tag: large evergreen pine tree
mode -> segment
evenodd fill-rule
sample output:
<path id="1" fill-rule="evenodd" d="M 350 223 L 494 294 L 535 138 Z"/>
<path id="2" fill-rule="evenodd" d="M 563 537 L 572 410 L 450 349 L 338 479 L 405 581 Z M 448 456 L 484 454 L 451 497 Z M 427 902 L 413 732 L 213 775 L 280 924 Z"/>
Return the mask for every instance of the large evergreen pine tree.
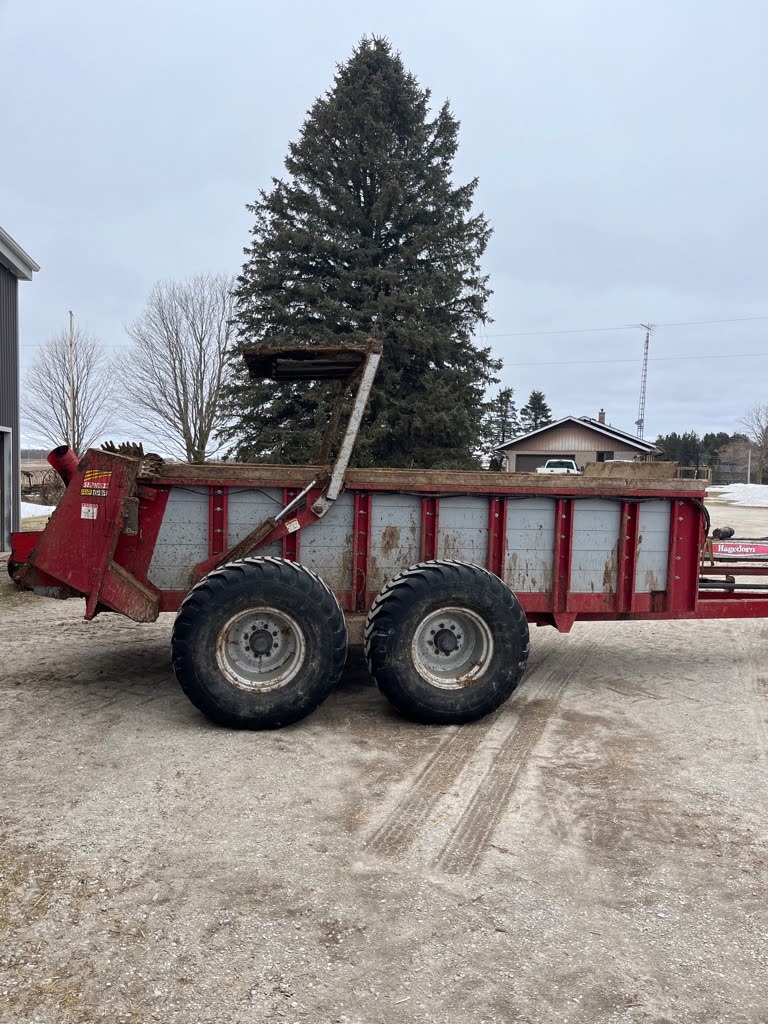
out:
<path id="1" fill-rule="evenodd" d="M 348 62 L 339 67 L 331 90 L 316 101 L 286 159 L 287 180 L 276 179 L 249 209 L 255 216 L 251 242 L 237 287 L 239 344 L 343 344 L 375 337 L 384 342 L 384 355 L 356 453 L 357 464 L 457 468 L 478 465 L 474 454 L 482 434 L 483 396 L 499 364 L 471 341 L 474 327 L 486 322 L 487 280 L 478 265 L 491 231 L 484 215 L 470 212 L 477 180 L 456 186 L 451 178 L 459 127 L 446 102 L 430 120 L 428 91 L 421 88 L 385 39 L 362 39 Z M 334 390 L 326 384 L 296 386 L 246 381 L 240 373 L 230 393 L 235 419 L 231 435 L 235 458 L 283 462 L 313 462 Z"/>

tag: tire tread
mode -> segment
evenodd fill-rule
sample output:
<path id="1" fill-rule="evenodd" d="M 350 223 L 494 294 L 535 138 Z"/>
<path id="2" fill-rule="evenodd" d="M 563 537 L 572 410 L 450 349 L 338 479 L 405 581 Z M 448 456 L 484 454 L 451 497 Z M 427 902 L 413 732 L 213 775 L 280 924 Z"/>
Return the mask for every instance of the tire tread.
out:
<path id="1" fill-rule="evenodd" d="M 199 710 L 220 724 L 243 728 L 275 728 L 299 720 L 314 711 L 327 697 L 340 676 L 346 660 L 347 636 L 344 615 L 334 594 L 318 575 L 301 564 L 271 556 L 259 557 L 252 556 L 220 567 L 201 579 L 190 591 L 181 604 L 174 624 L 172 642 L 172 662 L 175 675 L 184 693 Z M 191 645 L 198 622 L 211 611 L 227 590 L 238 591 L 245 585 L 257 581 L 280 584 L 299 590 L 313 602 L 320 618 L 329 627 L 324 642 L 331 656 L 328 674 L 322 685 L 289 710 L 279 707 L 279 701 L 272 706 L 250 716 L 235 715 L 219 704 L 210 692 L 200 685 Z"/>
<path id="2" fill-rule="evenodd" d="M 416 564 L 400 572 L 385 585 L 373 601 L 364 626 L 364 650 L 368 667 L 382 693 L 399 709 L 410 717 L 423 722 L 443 723 L 473 721 L 494 710 L 509 696 L 524 672 L 529 652 L 529 638 L 527 621 L 521 605 L 509 587 L 497 576 L 481 566 L 460 560 L 440 559 Z M 376 638 L 396 630 L 408 607 L 428 594 L 429 590 L 437 584 L 460 582 L 489 591 L 508 615 L 509 627 L 519 637 L 520 643 L 517 662 L 511 689 L 501 697 L 493 690 L 488 699 L 468 709 L 460 697 L 467 691 L 457 690 L 456 707 L 454 711 L 439 710 L 417 700 L 387 666 L 381 651 L 374 652 Z"/>

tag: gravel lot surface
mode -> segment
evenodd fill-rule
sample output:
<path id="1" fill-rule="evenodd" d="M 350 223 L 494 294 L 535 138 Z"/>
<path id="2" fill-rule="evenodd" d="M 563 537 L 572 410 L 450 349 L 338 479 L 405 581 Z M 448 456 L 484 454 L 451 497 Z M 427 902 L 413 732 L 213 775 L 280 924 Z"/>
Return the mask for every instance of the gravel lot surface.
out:
<path id="1" fill-rule="evenodd" d="M 469 727 L 445 728 L 412 726 L 388 710 L 354 652 L 340 688 L 317 713 L 295 727 L 272 733 L 241 733 L 210 726 L 186 700 L 172 677 L 169 655 L 170 616 L 149 626 L 106 615 L 85 624 L 79 600 L 59 603 L 18 591 L 0 574 L 0 744 L 0 1020 L 17 1024 L 109 1021 L 175 1024 L 236 1024 L 277 1020 L 305 1024 L 492 1024 L 570 1022 L 763 1022 L 768 1020 L 768 829 L 768 621 L 576 625 L 571 635 L 533 629 L 530 669 L 515 698 L 495 716 Z M 755 536 L 768 534 L 768 512 L 713 504 L 713 525 L 731 524 Z"/>

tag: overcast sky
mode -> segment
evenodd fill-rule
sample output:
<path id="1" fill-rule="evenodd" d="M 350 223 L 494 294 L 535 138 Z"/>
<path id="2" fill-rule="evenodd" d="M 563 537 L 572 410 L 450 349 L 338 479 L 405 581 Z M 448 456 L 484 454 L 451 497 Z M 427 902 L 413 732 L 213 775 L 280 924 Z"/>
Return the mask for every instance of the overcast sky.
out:
<path id="1" fill-rule="evenodd" d="M 456 178 L 480 177 L 477 200 L 495 230 L 485 261 L 494 291 L 487 341 L 504 361 L 503 383 L 514 387 L 521 405 L 532 387 L 544 389 L 555 415 L 594 415 L 604 406 L 613 425 L 635 432 L 643 335 L 639 329 L 560 334 L 541 332 L 733 319 L 730 323 L 658 328 L 652 339 L 645 436 L 676 430 L 735 430 L 745 408 L 768 397 L 767 195 L 768 4 L 757 0 L 517 0 L 513 3 L 389 0 L 385 3 L 141 0 L 120 4 L 94 0 L 0 0 L 0 62 L 4 86 L 0 114 L 0 223 L 42 267 L 32 284 L 21 285 L 22 365 L 28 364 L 41 340 L 65 325 L 68 309 L 109 347 L 125 344 L 124 324 L 135 318 L 153 281 L 201 272 L 238 271 L 251 220 L 244 207 L 282 168 L 287 143 L 296 138 L 306 111 L 363 34 L 387 35 L 437 103 L 447 97 L 462 124 Z"/>

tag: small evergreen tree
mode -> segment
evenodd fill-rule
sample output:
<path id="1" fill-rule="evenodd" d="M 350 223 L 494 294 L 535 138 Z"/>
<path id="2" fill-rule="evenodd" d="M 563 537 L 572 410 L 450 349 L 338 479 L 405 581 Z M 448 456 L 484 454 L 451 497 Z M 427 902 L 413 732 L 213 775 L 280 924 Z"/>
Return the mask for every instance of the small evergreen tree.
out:
<path id="1" fill-rule="evenodd" d="M 484 418 L 484 459 L 492 470 L 503 470 L 504 459 L 495 453 L 499 447 L 517 436 L 521 431 L 519 418 L 514 398 L 514 388 L 504 388 L 490 401 L 486 405 L 486 410 Z"/>
<path id="2" fill-rule="evenodd" d="M 491 231 L 484 215 L 470 213 L 477 182 L 454 186 L 451 177 L 460 126 L 446 103 L 429 119 L 429 91 L 421 88 L 385 39 L 362 39 L 349 60 L 338 68 L 332 89 L 316 101 L 286 159 L 287 180 L 276 179 L 249 209 L 256 219 L 236 293 L 239 348 L 266 343 L 344 344 L 376 337 L 384 343 L 384 354 L 356 451 L 357 464 L 458 468 L 477 465 L 485 392 L 500 364 L 471 341 L 476 326 L 487 321 L 488 286 L 479 264 Z M 235 458 L 292 462 L 314 462 L 334 391 L 328 384 L 297 386 L 245 381 L 241 373 L 228 394 L 236 422 L 230 433 Z"/>
<path id="3" fill-rule="evenodd" d="M 526 433 L 554 423 L 550 408 L 547 403 L 543 391 L 533 389 L 530 394 L 527 402 L 520 412 L 520 420 L 522 431 Z"/>

